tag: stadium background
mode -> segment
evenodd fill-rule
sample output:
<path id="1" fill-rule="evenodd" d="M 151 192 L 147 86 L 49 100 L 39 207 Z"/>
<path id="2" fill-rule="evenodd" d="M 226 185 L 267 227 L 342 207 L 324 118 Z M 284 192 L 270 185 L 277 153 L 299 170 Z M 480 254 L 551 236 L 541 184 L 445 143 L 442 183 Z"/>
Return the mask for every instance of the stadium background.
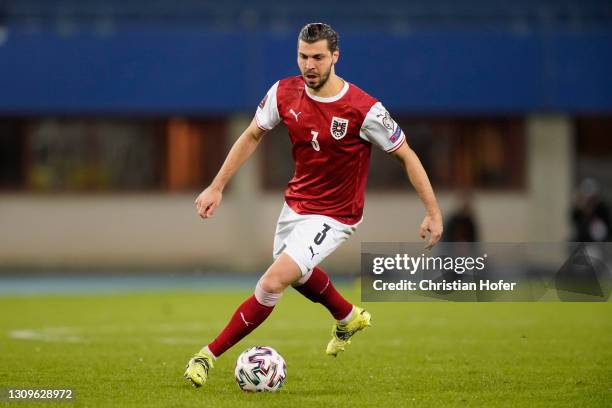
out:
<path id="1" fill-rule="evenodd" d="M 276 79 L 296 74 L 295 49 L 297 31 L 307 21 L 326 20 L 341 34 L 341 58 L 336 72 L 382 100 L 405 131 L 430 174 L 445 215 L 458 205 L 457 195 L 470 190 L 481 239 L 490 242 L 564 241 L 572 238 L 569 214 L 578 181 L 588 176 L 598 180 L 609 200 L 612 169 L 612 8 L 606 1 L 452 1 L 310 2 L 307 8 L 269 1 L 245 2 L 183 1 L 132 1 L 11 0 L 0 3 L 0 247 L 0 266 L 43 268 L 189 268 L 252 271 L 269 263 L 275 221 L 282 204 L 282 190 L 292 173 L 289 142 L 282 127 L 268 135 L 257 153 L 232 182 L 214 219 L 201 223 L 192 206 L 194 195 L 211 181 L 229 147 L 253 115 L 256 104 Z M 394 162 L 375 151 L 368 188 L 365 219 L 357 235 L 326 262 L 334 273 L 357 272 L 360 241 L 414 241 L 422 213 L 421 204 Z"/>

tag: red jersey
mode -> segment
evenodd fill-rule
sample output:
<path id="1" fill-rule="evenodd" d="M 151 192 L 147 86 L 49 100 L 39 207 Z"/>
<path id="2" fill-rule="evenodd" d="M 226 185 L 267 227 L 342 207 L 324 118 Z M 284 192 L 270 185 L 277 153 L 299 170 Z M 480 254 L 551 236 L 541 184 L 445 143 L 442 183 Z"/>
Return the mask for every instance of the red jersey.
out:
<path id="1" fill-rule="evenodd" d="M 345 82 L 342 90 L 337 95 L 327 98 L 310 95 L 301 76 L 280 80 L 272 86 L 258 107 L 256 115 L 257 125 L 264 130 L 270 130 L 282 121 L 287 127 L 292 146 L 292 152 L 295 163 L 295 172 L 285 191 L 285 201 L 297 214 L 318 214 L 328 216 L 344 224 L 353 225 L 362 220 L 366 185 L 372 142 L 389 153 L 397 150 L 405 139 L 402 130 L 392 119 L 381 103 L 354 85 Z"/>

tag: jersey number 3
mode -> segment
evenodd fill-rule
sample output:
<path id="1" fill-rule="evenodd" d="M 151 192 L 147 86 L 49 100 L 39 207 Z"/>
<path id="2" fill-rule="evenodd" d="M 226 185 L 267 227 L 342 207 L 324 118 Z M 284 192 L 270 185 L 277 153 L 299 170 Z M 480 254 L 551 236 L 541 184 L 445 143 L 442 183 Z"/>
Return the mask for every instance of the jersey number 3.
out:
<path id="1" fill-rule="evenodd" d="M 312 138 L 311 142 L 312 146 L 315 151 L 320 151 L 320 146 L 318 141 L 317 140 L 317 139 L 319 132 L 312 130 L 311 131 Z"/>

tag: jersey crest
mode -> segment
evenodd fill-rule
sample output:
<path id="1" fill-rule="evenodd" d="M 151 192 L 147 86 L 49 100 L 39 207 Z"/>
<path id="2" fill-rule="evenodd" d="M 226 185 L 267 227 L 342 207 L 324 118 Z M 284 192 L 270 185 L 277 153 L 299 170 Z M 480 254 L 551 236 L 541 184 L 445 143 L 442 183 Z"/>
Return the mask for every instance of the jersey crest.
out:
<path id="1" fill-rule="evenodd" d="M 340 140 L 346 135 L 348 128 L 348 120 L 343 118 L 335 117 L 335 115 L 332 119 L 330 129 L 331 134 L 336 140 Z"/>

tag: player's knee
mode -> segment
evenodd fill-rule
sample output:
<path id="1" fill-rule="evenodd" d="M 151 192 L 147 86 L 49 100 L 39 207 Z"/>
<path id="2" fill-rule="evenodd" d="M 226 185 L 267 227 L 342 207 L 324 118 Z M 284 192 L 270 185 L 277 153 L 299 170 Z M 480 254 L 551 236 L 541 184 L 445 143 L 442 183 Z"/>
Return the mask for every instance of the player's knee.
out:
<path id="1" fill-rule="evenodd" d="M 258 286 L 260 286 L 263 291 L 270 293 L 274 293 L 279 294 L 283 292 L 286 288 L 287 284 L 282 281 L 278 276 L 266 274 L 259 280 Z"/>
<path id="2" fill-rule="evenodd" d="M 275 261 L 268 269 L 261 278 L 258 284 L 265 291 L 269 293 L 282 293 L 286 288 L 297 280 L 301 275 L 300 269 L 294 261 L 290 257 L 283 253 Z"/>
<path id="3" fill-rule="evenodd" d="M 274 307 L 281 297 L 283 292 L 282 290 L 279 292 L 274 292 L 269 290 L 264 288 L 264 285 L 262 285 L 262 279 L 257 284 L 254 293 L 255 297 L 260 304 L 271 307 Z"/>

